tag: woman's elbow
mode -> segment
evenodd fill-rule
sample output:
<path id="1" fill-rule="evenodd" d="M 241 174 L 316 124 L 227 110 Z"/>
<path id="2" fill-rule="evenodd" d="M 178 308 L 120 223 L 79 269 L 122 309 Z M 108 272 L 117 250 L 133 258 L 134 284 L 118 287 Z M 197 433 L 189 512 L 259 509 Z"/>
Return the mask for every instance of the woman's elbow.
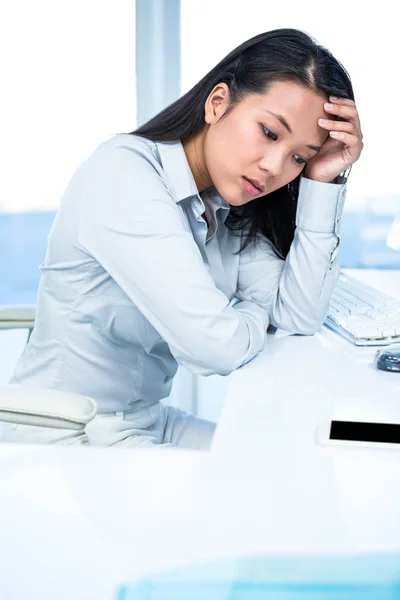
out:
<path id="1" fill-rule="evenodd" d="M 322 318 L 318 318 L 306 320 L 302 320 L 301 322 L 297 324 L 297 329 L 296 333 L 303 335 L 313 335 L 319 331 L 323 324 L 326 318 L 326 315 Z"/>
<path id="2" fill-rule="evenodd" d="M 314 323 L 303 327 L 297 332 L 298 334 L 311 336 L 318 332 L 322 325 L 321 323 Z"/>

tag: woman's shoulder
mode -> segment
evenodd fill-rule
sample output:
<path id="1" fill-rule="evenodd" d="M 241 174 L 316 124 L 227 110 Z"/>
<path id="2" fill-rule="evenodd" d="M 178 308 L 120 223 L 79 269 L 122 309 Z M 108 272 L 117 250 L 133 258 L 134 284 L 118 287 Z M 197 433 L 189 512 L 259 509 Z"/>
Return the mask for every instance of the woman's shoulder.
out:
<path id="1" fill-rule="evenodd" d="M 95 150 L 92 156 L 96 156 L 114 153 L 115 150 L 124 150 L 150 162 L 160 162 L 156 142 L 134 134 L 128 134 L 123 133 L 119 134 L 116 134 L 100 144 Z"/>
<path id="2" fill-rule="evenodd" d="M 76 172 L 89 179 L 94 175 L 97 179 L 102 175 L 107 178 L 112 174 L 119 176 L 124 173 L 134 174 L 136 172 L 142 175 L 145 173 L 153 174 L 156 178 L 166 179 L 166 175 L 164 169 L 160 156 L 159 148 L 156 142 L 133 134 L 116 134 L 108 139 L 100 143 L 80 166 Z"/>
<path id="3" fill-rule="evenodd" d="M 178 195 L 180 199 L 193 193 L 192 187 L 181 192 L 182 184 L 176 183 L 177 175 L 181 169 L 186 168 L 186 158 L 180 141 L 172 142 L 157 142 L 132 134 L 116 134 L 99 144 L 86 161 L 81 165 L 76 174 L 78 179 L 88 185 L 93 182 L 101 186 L 105 182 L 117 181 L 119 185 L 123 179 L 128 183 L 137 187 L 144 186 L 148 189 L 153 185 L 158 188 L 164 189 L 172 196 Z"/>

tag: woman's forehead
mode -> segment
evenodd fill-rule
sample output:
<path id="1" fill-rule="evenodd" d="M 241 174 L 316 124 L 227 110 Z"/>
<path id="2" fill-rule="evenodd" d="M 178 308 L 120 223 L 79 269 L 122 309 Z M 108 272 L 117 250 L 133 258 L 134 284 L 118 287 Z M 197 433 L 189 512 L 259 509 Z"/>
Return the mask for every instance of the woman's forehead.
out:
<path id="1" fill-rule="evenodd" d="M 293 111 L 313 106 L 317 108 L 323 107 L 324 102 L 328 99 L 322 92 L 317 92 L 293 82 L 283 82 L 279 81 L 272 83 L 266 92 L 259 94 L 252 94 L 243 99 L 247 106 L 258 109 L 279 109 Z"/>

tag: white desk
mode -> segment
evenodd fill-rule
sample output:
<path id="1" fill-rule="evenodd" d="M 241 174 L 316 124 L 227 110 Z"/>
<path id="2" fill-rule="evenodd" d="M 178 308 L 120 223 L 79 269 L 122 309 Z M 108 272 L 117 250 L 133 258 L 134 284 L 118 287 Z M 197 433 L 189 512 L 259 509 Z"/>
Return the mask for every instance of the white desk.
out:
<path id="1" fill-rule="evenodd" d="M 358 349 L 331 332 L 325 330 L 314 336 L 268 336 L 264 353 L 233 375 L 212 453 L 193 453 L 183 451 L 0 446 L 0 597 L 36 600 L 90 600 L 112 600 L 119 582 L 162 569 L 238 554 L 298 554 L 400 551 L 400 451 L 327 448 L 314 444 L 315 425 L 327 414 L 336 393 L 379 393 L 384 388 L 399 392 L 400 376 L 375 370 L 369 363 L 375 349 Z M 387 277 L 388 291 L 400 291 L 399 272 L 379 275 Z"/>
<path id="2" fill-rule="evenodd" d="M 357 348 L 330 330 L 324 328 L 314 336 L 269 335 L 263 352 L 254 360 L 233 374 L 213 446 L 214 461 L 228 454 L 234 467 L 229 475 L 231 495 L 239 505 L 249 507 L 253 514 L 246 517 L 250 529 L 256 527 L 261 515 L 273 513 L 276 519 L 269 532 L 277 549 L 299 551 L 310 550 L 346 552 L 400 549 L 400 449 L 383 450 L 320 446 L 314 441 L 317 424 L 330 417 L 335 400 L 339 397 L 355 398 L 368 396 L 378 402 L 383 394 L 393 394 L 400 404 L 400 375 L 377 370 L 372 364 L 376 347 Z M 351 272 L 355 275 L 391 294 L 400 298 L 400 272 Z M 235 484 L 235 477 L 244 472 L 251 487 L 251 495 Z M 225 503 L 229 494 L 226 478 L 223 486 Z M 219 518 L 230 511 L 227 503 Z M 264 551 L 267 544 L 264 539 L 258 547 Z"/>
<path id="3" fill-rule="evenodd" d="M 171 534 L 171 525 L 178 521 L 181 510 L 179 499 L 183 490 L 187 488 L 209 453 L 162 450 L 133 450 L 90 448 L 63 448 L 59 447 L 0 444 L 0 598 L 6 600 L 115 600 L 115 593 L 120 584 L 134 576 L 168 565 L 170 561 L 185 562 L 184 548 L 174 547 L 174 538 Z"/>
<path id="4" fill-rule="evenodd" d="M 356 347 L 335 332 L 324 327 L 313 336 L 297 336 L 278 331 L 275 335 L 267 335 L 264 350 L 252 361 L 231 375 L 231 379 L 214 444 L 214 450 L 234 450 L 238 445 L 237 432 L 238 424 L 243 424 L 242 444 L 245 448 L 262 450 L 263 443 L 270 444 L 270 440 L 284 432 L 295 448 L 299 444 L 315 449 L 314 434 L 317 424 L 325 419 L 330 418 L 335 400 L 342 397 L 357 398 L 369 397 L 378 401 L 385 394 L 400 398 L 400 374 L 377 370 L 373 365 L 373 359 L 378 347 Z M 344 270 L 400 300 L 400 271 Z"/>

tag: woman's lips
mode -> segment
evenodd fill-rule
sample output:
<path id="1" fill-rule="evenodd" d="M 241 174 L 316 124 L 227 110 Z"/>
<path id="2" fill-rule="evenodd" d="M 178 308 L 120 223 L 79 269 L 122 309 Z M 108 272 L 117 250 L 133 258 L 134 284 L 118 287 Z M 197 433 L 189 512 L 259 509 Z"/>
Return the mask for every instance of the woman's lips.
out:
<path id="1" fill-rule="evenodd" d="M 262 191 L 247 179 L 244 177 L 242 177 L 243 185 L 244 189 L 252 196 L 256 196 L 263 192 Z"/>

